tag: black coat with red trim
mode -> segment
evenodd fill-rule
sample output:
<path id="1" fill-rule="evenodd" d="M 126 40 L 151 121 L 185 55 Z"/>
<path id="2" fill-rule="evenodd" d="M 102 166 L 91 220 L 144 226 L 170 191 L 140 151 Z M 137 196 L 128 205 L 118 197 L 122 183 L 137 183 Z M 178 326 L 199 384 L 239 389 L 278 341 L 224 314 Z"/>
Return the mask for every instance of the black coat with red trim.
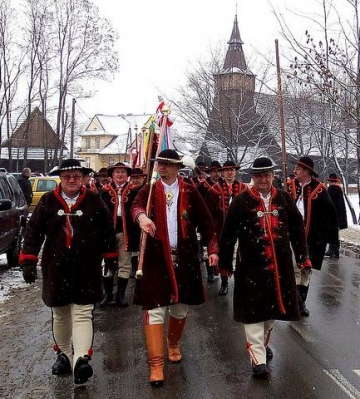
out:
<path id="1" fill-rule="evenodd" d="M 176 303 L 182 303 L 192 305 L 198 305 L 206 300 L 202 277 L 199 256 L 199 249 L 196 231 L 198 229 L 207 245 L 209 255 L 218 252 L 218 242 L 212 218 L 199 192 L 193 185 L 186 183 L 183 179 L 179 179 L 179 196 L 177 205 L 178 213 L 178 248 L 178 266 L 174 268 L 171 257 L 167 226 L 166 211 L 166 202 L 164 188 L 162 183 L 159 179 L 153 188 L 151 212 L 149 216 L 156 226 L 156 233 L 154 237 L 148 236 L 144 257 L 143 276 L 138 285 L 135 294 L 134 303 L 141 306 L 145 311 L 161 306 L 166 306 Z M 150 186 L 148 185 L 140 190 L 132 205 L 132 215 L 135 220 L 139 213 L 145 212 Z"/>
<path id="2" fill-rule="evenodd" d="M 304 208 L 305 212 L 304 221 L 306 235 L 311 262 L 313 268 L 319 270 L 321 269 L 327 243 L 337 245 L 339 238 L 338 225 L 336 211 L 335 207 L 330 197 L 324 184 L 316 179 L 312 179 L 310 183 L 305 186 L 303 191 L 304 199 Z M 301 187 L 297 179 L 293 179 L 289 185 L 289 191 L 296 203 L 301 193 Z"/>
<path id="3" fill-rule="evenodd" d="M 23 247 L 20 259 L 22 264 L 36 259 L 45 240 L 41 258 L 41 264 L 43 280 L 42 298 L 47 306 L 52 307 L 64 306 L 72 303 L 79 304 L 91 304 L 100 301 L 102 297 L 102 269 L 101 264 L 103 258 L 117 258 L 118 253 L 114 227 L 110 212 L 99 195 L 82 187 L 77 201 L 72 207 L 70 211 L 60 192 L 61 184 L 54 191 L 46 193 L 42 196 L 30 219 L 26 229 Z M 66 216 L 69 212 L 72 216 Z"/>
<path id="4" fill-rule="evenodd" d="M 272 188 L 269 209 L 273 214 L 266 213 L 265 205 L 254 187 L 243 192 L 234 198 L 228 211 L 220 241 L 220 258 L 224 260 L 220 265 L 230 276 L 233 272 L 232 264 L 235 243 L 238 239 L 238 250 L 236 258 L 235 280 L 233 300 L 235 321 L 246 323 L 255 323 L 268 320 L 299 320 L 299 311 L 291 247 L 292 245 L 297 263 L 302 266 L 310 266 L 307 249 L 303 220 L 301 215 L 289 194 L 282 190 Z"/>

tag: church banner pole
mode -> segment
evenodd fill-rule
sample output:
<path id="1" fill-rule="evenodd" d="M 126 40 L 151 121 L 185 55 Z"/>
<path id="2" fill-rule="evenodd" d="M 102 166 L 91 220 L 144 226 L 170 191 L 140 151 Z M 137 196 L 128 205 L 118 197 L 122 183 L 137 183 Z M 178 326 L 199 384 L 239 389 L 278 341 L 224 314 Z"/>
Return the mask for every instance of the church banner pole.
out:
<path id="1" fill-rule="evenodd" d="M 289 191 L 286 183 L 287 179 L 287 165 L 286 154 L 285 131 L 284 117 L 283 98 L 282 88 L 281 75 L 280 62 L 278 42 L 276 38 L 275 42 L 276 60 L 277 73 L 278 91 L 279 112 L 280 120 L 281 139 L 282 147 L 282 170 L 283 178 L 284 182 L 283 187 L 285 191 Z"/>

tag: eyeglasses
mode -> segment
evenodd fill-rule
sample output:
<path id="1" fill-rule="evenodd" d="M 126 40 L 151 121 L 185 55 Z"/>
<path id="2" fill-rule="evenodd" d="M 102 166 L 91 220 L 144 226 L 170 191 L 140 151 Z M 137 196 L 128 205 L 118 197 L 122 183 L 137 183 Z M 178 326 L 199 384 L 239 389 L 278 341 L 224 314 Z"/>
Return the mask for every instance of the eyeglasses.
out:
<path id="1" fill-rule="evenodd" d="M 67 181 L 72 180 L 70 179 L 79 180 L 84 176 L 82 175 L 69 175 L 65 174 L 67 175 L 60 175 L 60 178 L 62 178 Z"/>

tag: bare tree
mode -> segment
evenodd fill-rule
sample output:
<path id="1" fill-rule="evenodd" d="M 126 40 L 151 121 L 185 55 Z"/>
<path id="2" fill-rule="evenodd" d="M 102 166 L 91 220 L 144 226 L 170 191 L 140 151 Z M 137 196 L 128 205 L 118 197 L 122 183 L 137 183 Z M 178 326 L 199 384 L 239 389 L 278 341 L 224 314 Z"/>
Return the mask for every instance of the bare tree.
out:
<path id="1" fill-rule="evenodd" d="M 343 178 L 346 187 L 349 152 L 344 159 L 344 151 L 351 151 L 351 146 L 358 151 L 358 170 L 360 165 L 359 148 L 359 137 L 353 136 L 354 129 L 359 123 L 360 110 L 356 108 L 358 92 L 356 83 L 357 71 L 354 62 L 359 52 L 358 44 L 358 0 L 322 0 L 317 3 L 321 8 L 321 17 L 306 17 L 309 26 L 305 33 L 304 40 L 298 39 L 287 24 L 285 17 L 275 12 L 282 30 L 282 34 L 289 45 L 293 56 L 287 76 L 302 87 L 302 91 L 307 90 L 311 95 L 309 103 L 317 104 L 318 111 L 317 115 L 308 115 L 297 108 L 298 113 L 303 114 L 313 125 L 317 131 L 314 143 L 321 155 L 324 169 L 328 168 L 327 163 L 330 158 Z M 345 19 L 343 15 L 351 15 L 356 17 Z M 344 150 L 339 152 L 339 145 Z M 358 181 L 360 176 L 358 171 Z"/>
<path id="2" fill-rule="evenodd" d="M 3 132 L 5 129 L 5 140 L 8 145 L 8 153 L 10 169 L 12 166 L 12 147 L 10 139 L 11 133 L 11 119 L 12 103 L 14 98 L 17 93 L 17 87 L 19 78 L 22 72 L 23 55 L 15 50 L 20 48 L 19 47 L 14 34 L 16 24 L 15 21 L 16 16 L 15 11 L 11 6 L 10 0 L 3 0 L 0 4 L 0 145 L 3 138 Z M 1 146 L 0 148 L 0 157 L 1 155 Z"/>
<path id="3" fill-rule="evenodd" d="M 59 137 L 64 136 L 66 127 L 65 123 L 66 113 L 71 104 L 67 104 L 68 95 L 75 97 L 83 95 L 85 84 L 92 79 L 109 79 L 118 67 L 117 54 L 114 49 L 114 44 L 117 39 L 117 35 L 108 21 L 99 17 L 98 9 L 89 0 L 67 0 L 60 2 L 52 0 L 48 1 L 54 9 L 53 27 L 56 33 L 56 40 L 53 45 L 56 55 L 53 73 L 57 89 L 58 100 L 57 105 L 56 132 Z"/>

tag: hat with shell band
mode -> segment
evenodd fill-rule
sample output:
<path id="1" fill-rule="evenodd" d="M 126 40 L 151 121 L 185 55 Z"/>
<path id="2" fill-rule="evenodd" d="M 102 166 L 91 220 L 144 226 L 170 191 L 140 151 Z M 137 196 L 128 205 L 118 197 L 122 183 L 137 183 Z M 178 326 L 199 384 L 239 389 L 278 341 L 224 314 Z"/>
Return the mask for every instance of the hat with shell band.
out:
<path id="1" fill-rule="evenodd" d="M 249 171 L 249 173 L 253 175 L 265 173 L 269 171 L 273 171 L 274 170 L 276 165 L 274 165 L 270 159 L 266 157 L 260 157 L 256 159 L 255 159 L 252 166 Z"/>
<path id="2" fill-rule="evenodd" d="M 178 164 L 180 165 L 182 164 L 182 160 L 181 160 L 179 155 L 175 150 L 171 149 L 166 149 L 162 151 L 161 151 L 155 159 L 152 159 L 152 161 L 156 161 L 164 163 L 174 164 Z"/>
<path id="3" fill-rule="evenodd" d="M 84 168 L 86 167 L 81 166 L 80 161 L 76 159 L 66 159 L 60 164 L 59 168 L 55 169 L 54 167 L 49 173 L 49 175 L 53 176 L 55 175 L 59 175 L 61 172 L 68 171 L 80 170 L 84 175 L 88 175 L 88 174 L 93 172 L 93 169 L 89 168 Z"/>

